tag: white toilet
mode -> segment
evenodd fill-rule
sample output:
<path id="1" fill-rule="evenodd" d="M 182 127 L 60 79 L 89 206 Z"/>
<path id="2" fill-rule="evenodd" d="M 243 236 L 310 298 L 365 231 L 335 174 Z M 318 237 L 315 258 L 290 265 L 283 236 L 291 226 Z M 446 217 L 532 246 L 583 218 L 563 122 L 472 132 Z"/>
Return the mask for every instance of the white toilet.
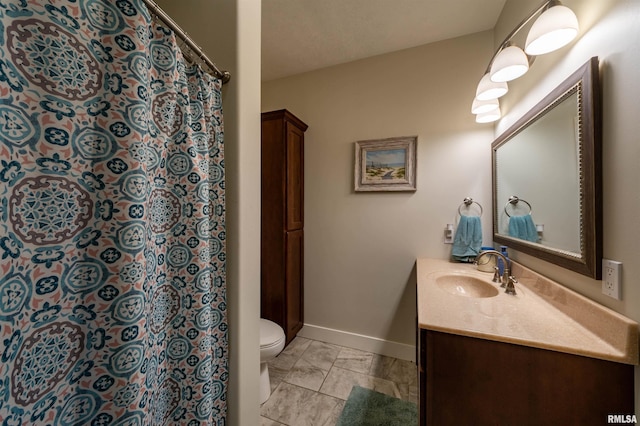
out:
<path id="1" fill-rule="evenodd" d="M 260 404 L 264 403 L 269 397 L 271 392 L 269 375 L 267 362 L 277 356 L 284 348 L 286 338 L 283 329 L 274 322 L 261 318 L 260 321 Z"/>

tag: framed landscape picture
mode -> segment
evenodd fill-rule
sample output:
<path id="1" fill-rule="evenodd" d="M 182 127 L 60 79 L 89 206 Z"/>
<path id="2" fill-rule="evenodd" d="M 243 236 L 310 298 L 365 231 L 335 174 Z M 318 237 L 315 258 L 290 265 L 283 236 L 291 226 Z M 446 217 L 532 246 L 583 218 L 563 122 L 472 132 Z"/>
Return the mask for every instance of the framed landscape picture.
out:
<path id="1" fill-rule="evenodd" d="M 355 143 L 355 164 L 354 169 L 355 191 L 416 191 L 416 152 L 417 136 L 360 141 Z"/>

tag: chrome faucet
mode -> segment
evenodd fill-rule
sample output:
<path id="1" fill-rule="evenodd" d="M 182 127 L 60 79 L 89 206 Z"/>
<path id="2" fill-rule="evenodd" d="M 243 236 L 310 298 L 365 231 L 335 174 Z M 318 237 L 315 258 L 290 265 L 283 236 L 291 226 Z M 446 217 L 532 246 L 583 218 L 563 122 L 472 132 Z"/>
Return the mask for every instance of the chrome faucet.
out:
<path id="1" fill-rule="evenodd" d="M 516 292 L 514 284 L 518 282 L 516 278 L 510 275 L 510 267 L 509 260 L 501 253 L 495 250 L 488 250 L 480 253 L 476 258 L 474 264 L 477 264 L 480 259 L 486 255 L 494 255 L 499 258 L 503 261 L 504 267 L 503 273 L 501 279 L 499 278 L 498 267 L 494 267 L 494 274 L 493 281 L 496 282 L 501 281 L 500 287 L 505 288 L 505 291 L 507 294 L 516 295 Z"/>

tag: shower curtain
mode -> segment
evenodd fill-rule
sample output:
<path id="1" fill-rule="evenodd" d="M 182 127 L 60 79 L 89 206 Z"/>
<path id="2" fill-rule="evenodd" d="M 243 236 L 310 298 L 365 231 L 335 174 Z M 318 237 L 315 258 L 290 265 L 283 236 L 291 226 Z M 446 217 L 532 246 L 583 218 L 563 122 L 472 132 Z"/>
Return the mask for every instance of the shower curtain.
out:
<path id="1" fill-rule="evenodd" d="M 185 62 L 173 33 L 154 19 L 140 0 L 5 0 L 0 3 L 0 420 L 3 425 L 222 425 L 226 423 L 227 331 L 225 296 L 225 225 L 223 140 L 221 81 Z"/>

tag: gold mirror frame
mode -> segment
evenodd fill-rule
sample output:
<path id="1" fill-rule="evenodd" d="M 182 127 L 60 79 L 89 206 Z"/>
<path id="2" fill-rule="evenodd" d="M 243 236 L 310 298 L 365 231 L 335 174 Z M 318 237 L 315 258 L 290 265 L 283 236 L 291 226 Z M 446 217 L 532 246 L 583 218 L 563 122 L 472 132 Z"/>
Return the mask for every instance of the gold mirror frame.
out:
<path id="1" fill-rule="evenodd" d="M 599 75 L 599 62 L 597 57 L 593 57 L 501 135 L 492 144 L 493 217 L 493 238 L 496 242 L 595 279 L 601 279 L 602 271 L 602 144 L 602 111 Z M 578 167 L 579 171 L 580 205 L 580 252 L 576 253 L 519 239 L 498 233 L 498 220 L 502 205 L 497 198 L 497 150 L 522 131 L 542 117 L 569 96 L 577 92 L 578 97 L 579 149 Z"/>

